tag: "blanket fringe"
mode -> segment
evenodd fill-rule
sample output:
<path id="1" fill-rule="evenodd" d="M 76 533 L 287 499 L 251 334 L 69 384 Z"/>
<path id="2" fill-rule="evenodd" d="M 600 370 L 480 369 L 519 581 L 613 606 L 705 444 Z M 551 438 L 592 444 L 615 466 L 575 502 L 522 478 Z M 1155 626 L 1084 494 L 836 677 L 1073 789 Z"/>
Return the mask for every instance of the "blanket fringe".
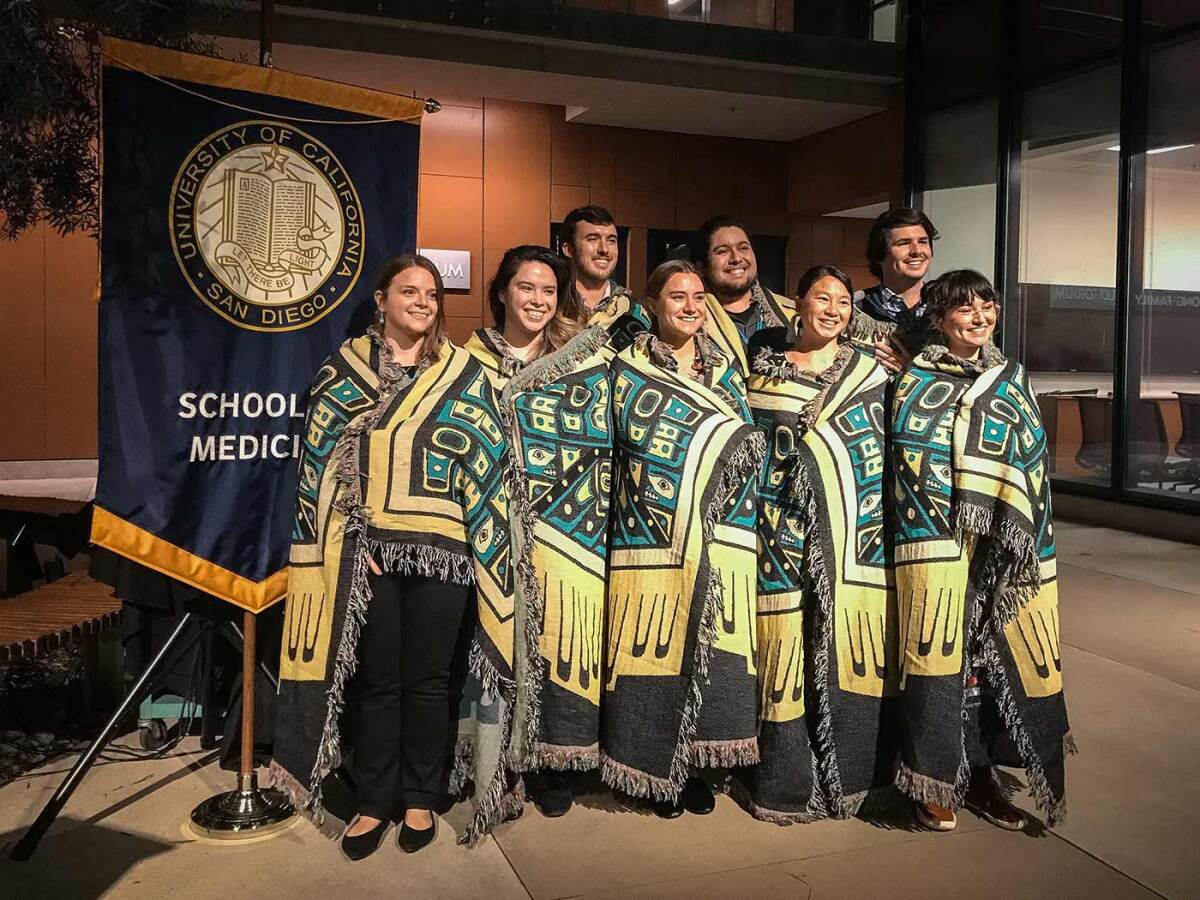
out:
<path id="1" fill-rule="evenodd" d="M 849 325 L 848 332 L 851 339 L 867 343 L 873 343 L 888 339 L 897 329 L 896 324 L 876 320 L 869 315 L 856 310 Z"/>
<path id="2" fill-rule="evenodd" d="M 503 678 L 482 652 L 477 642 L 472 645 L 470 666 L 472 672 L 484 686 L 485 692 L 502 701 L 502 716 L 499 724 L 501 740 L 496 766 L 486 788 L 476 783 L 475 808 L 472 818 L 458 839 L 459 844 L 473 847 L 498 824 L 524 805 L 523 783 L 519 775 L 514 775 L 514 782 L 510 785 L 508 766 L 508 755 L 511 724 L 513 683 Z M 487 688 L 489 684 L 494 686 L 494 693 Z"/>
<path id="3" fill-rule="evenodd" d="M 469 586 L 475 584 L 475 573 L 472 560 L 468 555 L 422 544 L 368 539 L 366 543 L 369 553 L 380 558 L 384 572 L 407 575 L 416 574 L 454 584 Z"/>
<path id="4" fill-rule="evenodd" d="M 324 816 L 320 810 L 321 784 L 325 776 L 340 763 L 341 747 L 339 721 L 344 708 L 346 687 L 357 668 L 357 649 L 361 631 L 365 625 L 371 592 L 368 580 L 368 551 L 360 537 L 362 528 L 361 510 L 357 510 L 346 520 L 345 539 L 359 541 L 353 553 L 353 566 L 342 630 L 327 694 L 327 714 L 310 780 L 308 810 L 312 811 L 314 822 L 320 823 Z"/>
<path id="5" fill-rule="evenodd" d="M 756 819 L 781 826 L 787 826 L 812 823 L 826 817 L 824 812 L 813 808 L 812 803 L 804 810 L 792 812 L 771 809 L 756 803 L 747 787 L 738 778 L 734 778 L 730 786 L 729 793 L 732 799 L 748 812 Z"/>
<path id="6" fill-rule="evenodd" d="M 895 779 L 896 786 L 906 795 L 918 803 L 932 804 L 949 809 L 957 809 L 961 804 L 961 799 L 956 785 L 914 772 L 906 763 L 900 760 Z"/>
<path id="7" fill-rule="evenodd" d="M 463 799 L 465 795 L 467 783 L 471 781 L 471 777 L 474 760 L 474 743 L 470 740 L 459 739 L 456 744 L 455 753 L 448 782 L 448 793 L 452 798 Z"/>
<path id="8" fill-rule="evenodd" d="M 982 657 L 990 682 L 997 692 L 996 700 L 1002 717 L 1024 763 L 1030 790 L 1036 804 L 1046 815 L 1048 825 L 1053 827 L 1065 822 L 1067 810 L 1065 794 L 1061 799 L 1055 797 L 1047 779 L 1043 763 L 1022 720 L 1010 682 L 996 645 L 996 636 L 990 633 L 983 636 Z M 1074 746 L 1074 738 L 1069 733 L 1063 736 L 1064 757 Z"/>
<path id="9" fill-rule="evenodd" d="M 323 808 L 313 795 L 280 764 L 272 760 L 268 770 L 272 780 L 272 787 L 282 792 L 294 808 L 307 819 L 326 837 L 333 840 L 339 839 L 344 829 L 338 826 L 332 818 L 326 814 Z"/>
<path id="10" fill-rule="evenodd" d="M 540 589 L 533 563 L 533 533 L 536 526 L 525 471 L 511 452 L 507 474 L 511 507 L 511 524 L 515 565 L 515 582 L 520 605 L 516 617 L 519 626 L 516 630 L 513 666 L 515 674 L 523 669 L 523 677 L 517 687 L 515 702 L 523 715 L 514 715 L 515 720 L 524 723 L 524 732 L 514 744 L 514 763 L 519 770 L 528 771 L 536 766 L 535 748 L 541 735 L 541 707 L 542 687 L 546 680 L 548 663 L 539 649 L 544 625 L 545 597 Z M 507 430 L 514 437 L 517 429 L 512 404 L 506 401 L 501 408 Z"/>
<path id="11" fill-rule="evenodd" d="M 690 765 L 700 768 L 713 769 L 731 768 L 758 765 L 760 758 L 757 737 L 726 741 L 692 741 L 690 749 Z"/>
<path id="12" fill-rule="evenodd" d="M 587 746 L 564 746 L 541 743 L 537 744 L 534 756 L 537 768 L 561 771 L 586 771 L 596 769 L 600 764 L 600 751 L 598 742 Z"/>
<path id="13" fill-rule="evenodd" d="M 600 767 L 602 780 L 610 787 L 630 796 L 667 802 L 675 800 L 681 788 L 672 779 L 655 776 L 612 759 L 601 750 Z"/>
<path id="14" fill-rule="evenodd" d="M 488 657 L 476 638 L 472 642 L 468 655 L 468 672 L 480 683 L 485 699 L 495 698 L 499 696 L 505 681 Z"/>
<path id="15" fill-rule="evenodd" d="M 956 539 L 961 545 L 966 534 L 989 538 L 996 545 L 988 548 L 980 583 L 983 588 L 994 588 L 995 596 L 992 615 L 996 623 L 1002 627 L 1010 623 L 1037 594 L 1040 587 L 1040 565 L 1035 537 L 1006 518 L 996 527 L 993 508 L 967 501 L 956 503 L 954 525 Z"/>
<path id="16" fill-rule="evenodd" d="M 839 810 L 843 807 L 844 797 L 833 732 L 832 700 L 829 684 L 831 649 L 833 642 L 834 604 L 830 575 L 819 538 L 805 540 L 805 575 L 813 586 L 817 597 L 819 620 L 818 626 L 819 640 L 813 656 L 814 675 L 813 684 L 817 699 L 816 741 L 815 754 L 823 782 L 823 788 L 833 808 Z M 798 465 L 792 492 L 804 511 L 806 525 L 811 529 L 819 522 L 816 494 L 806 469 Z"/>
<path id="17" fill-rule="evenodd" d="M 599 325 L 587 326 L 559 350 L 538 358 L 526 366 L 506 383 L 501 394 L 502 407 L 509 407 L 516 394 L 538 389 L 561 378 L 577 369 L 581 363 L 600 352 L 608 342 L 609 337 L 607 329 Z"/>

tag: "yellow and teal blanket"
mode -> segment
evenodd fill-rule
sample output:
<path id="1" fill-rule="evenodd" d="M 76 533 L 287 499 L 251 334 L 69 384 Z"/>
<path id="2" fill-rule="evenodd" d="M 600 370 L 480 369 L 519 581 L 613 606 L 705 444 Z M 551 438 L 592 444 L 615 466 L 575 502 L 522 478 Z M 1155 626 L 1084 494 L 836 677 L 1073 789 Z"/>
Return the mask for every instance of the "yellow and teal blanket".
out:
<path id="1" fill-rule="evenodd" d="M 734 320 L 714 295 L 708 293 L 706 297 L 707 313 L 705 331 L 728 358 L 735 361 L 743 375 L 747 377 L 751 369 L 751 355 Z M 756 281 L 751 288 L 751 304 L 759 309 L 761 316 L 761 331 L 791 327 L 796 314 L 796 300 L 765 289 Z M 874 342 L 890 336 L 896 328 L 893 324 L 879 322 L 864 314 L 857 314 L 852 317 L 847 333 L 852 344 L 867 353 L 872 352 Z"/>
<path id="2" fill-rule="evenodd" d="M 750 808 L 757 817 L 782 824 L 808 821 L 826 814 L 841 818 L 854 815 L 869 792 L 892 784 L 895 752 L 884 704 L 898 691 L 897 615 L 883 515 L 887 373 L 871 357 L 844 344 L 829 368 L 819 373 L 800 370 L 786 358 L 787 339 L 780 330 L 762 333 L 753 340 L 749 400 L 756 422 L 768 436 L 761 480 L 758 525 L 758 663 L 761 717 L 759 766 L 744 774 Z"/>
<path id="3" fill-rule="evenodd" d="M 470 350 L 483 361 L 501 392 L 500 408 L 510 448 L 512 554 L 518 591 L 515 622 L 517 695 L 510 752 L 517 769 L 594 769 L 599 763 L 600 700 L 611 459 L 611 429 L 607 356 L 609 333 L 602 327 L 590 326 L 561 349 L 526 364 L 514 359 L 500 336 L 488 330 L 475 333 Z"/>
<path id="4" fill-rule="evenodd" d="M 475 689 L 468 688 L 453 779 L 475 783 L 475 816 L 461 840 L 473 843 L 519 802 L 505 773 L 508 725 L 513 700 L 513 587 L 502 463 L 506 447 L 495 396 L 485 373 L 467 352 L 444 341 L 435 359 L 424 363 L 412 378 L 392 363 L 385 344 L 376 333 L 346 342 L 319 371 L 311 393 L 300 466 L 298 513 L 291 555 L 275 727 L 274 779 L 320 826 L 325 818 L 320 803 L 322 779 L 341 762 L 344 749 L 339 722 L 357 663 L 358 636 L 369 612 L 368 560 L 373 556 L 389 571 L 420 574 L 477 588 L 479 628 L 470 656 Z"/>
<path id="5" fill-rule="evenodd" d="M 588 326 L 599 326 L 605 329 L 609 336 L 608 349 L 612 356 L 620 352 L 630 345 L 638 335 L 653 330 L 653 322 L 648 309 L 635 299 L 622 288 L 618 287 L 616 291 L 601 301 L 592 312 L 588 322 Z"/>
<path id="6" fill-rule="evenodd" d="M 722 354 L 736 366 L 744 378 L 750 371 L 747 347 L 735 322 L 716 297 L 711 293 L 706 295 L 707 316 L 704 328 L 705 332 L 716 344 Z M 751 304 L 759 309 L 763 329 L 786 328 L 794 317 L 796 312 L 795 302 L 789 298 L 767 290 L 756 280 L 751 287 Z"/>
<path id="7" fill-rule="evenodd" d="M 971 767 L 989 764 L 1024 766 L 1034 798 L 1052 825 L 1065 818 L 1065 752 L 1072 747 L 1063 693 L 1055 546 L 1045 436 L 1032 386 L 1023 367 L 988 345 L 976 360 L 954 358 L 942 344 L 925 348 L 897 382 L 893 404 L 891 443 L 895 531 L 895 574 L 900 610 L 902 740 L 897 784 L 915 800 L 955 808 L 963 802 Z"/>
<path id="8" fill-rule="evenodd" d="M 763 437 L 752 424 L 741 375 L 712 342 L 698 337 L 696 377 L 679 371 L 673 354 L 653 334 L 642 334 L 614 359 L 611 370 L 614 459 L 613 509 L 610 533 L 605 680 L 601 737 L 602 775 L 607 784 L 637 797 L 676 798 L 692 765 L 711 768 L 750 765 L 758 761 L 757 683 L 755 673 L 755 513 L 757 481 L 764 447 Z"/>

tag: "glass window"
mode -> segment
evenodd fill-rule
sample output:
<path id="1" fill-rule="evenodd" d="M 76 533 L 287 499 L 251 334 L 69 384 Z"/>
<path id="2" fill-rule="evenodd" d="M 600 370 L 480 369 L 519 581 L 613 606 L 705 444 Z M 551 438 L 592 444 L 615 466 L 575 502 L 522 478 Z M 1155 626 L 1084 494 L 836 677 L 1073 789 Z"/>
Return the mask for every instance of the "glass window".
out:
<path id="1" fill-rule="evenodd" d="M 1131 281 L 1130 326 L 1131 353 L 1128 390 L 1128 447 L 1126 482 L 1128 487 L 1176 494 L 1200 503 L 1200 254 L 1200 108 L 1196 101 L 1195 86 L 1200 78 L 1200 40 L 1151 49 L 1146 153 L 1137 160 L 1144 168 L 1144 236 L 1140 272 L 1136 266 Z"/>
<path id="2" fill-rule="evenodd" d="M 928 109 L 940 109 L 997 93 L 999 87 L 1001 16 L 1003 4 L 994 0 L 956 0 L 950 3 L 935 5 L 929 3 L 922 14 L 922 51 L 924 103 Z"/>
<path id="3" fill-rule="evenodd" d="M 1047 426 L 1052 475 L 1110 484 L 1118 191 L 1120 82 L 1119 67 L 1110 66 L 1036 88 L 1024 97 L 1020 175 L 1017 311 L 1009 320 L 1017 325 L 1005 349 L 1027 364 Z"/>
<path id="4" fill-rule="evenodd" d="M 941 234 L 935 245 L 930 275 L 935 276 L 950 270 L 964 268 L 975 269 L 994 281 L 998 103 L 993 100 L 965 108 L 937 113 L 927 117 L 924 136 L 925 170 L 921 206 Z"/>
<path id="5" fill-rule="evenodd" d="M 898 0 L 873 0 L 871 7 L 871 20 L 870 35 L 872 41 L 896 43 L 899 17 Z"/>

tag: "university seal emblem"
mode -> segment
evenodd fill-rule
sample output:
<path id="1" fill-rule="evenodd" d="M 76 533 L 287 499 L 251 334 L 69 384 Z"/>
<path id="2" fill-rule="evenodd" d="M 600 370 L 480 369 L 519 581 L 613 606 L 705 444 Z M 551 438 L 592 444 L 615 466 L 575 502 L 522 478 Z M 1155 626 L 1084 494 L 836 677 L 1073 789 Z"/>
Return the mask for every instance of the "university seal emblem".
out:
<path id="1" fill-rule="evenodd" d="M 179 168 L 170 195 L 170 230 L 175 256 L 186 279 L 198 297 L 215 312 L 239 327 L 261 331 L 287 331 L 302 328 L 331 312 L 350 291 L 361 273 L 364 232 L 360 200 L 348 173 L 324 143 L 291 125 L 274 121 L 246 121 L 230 125 L 208 136 L 190 152 Z"/>

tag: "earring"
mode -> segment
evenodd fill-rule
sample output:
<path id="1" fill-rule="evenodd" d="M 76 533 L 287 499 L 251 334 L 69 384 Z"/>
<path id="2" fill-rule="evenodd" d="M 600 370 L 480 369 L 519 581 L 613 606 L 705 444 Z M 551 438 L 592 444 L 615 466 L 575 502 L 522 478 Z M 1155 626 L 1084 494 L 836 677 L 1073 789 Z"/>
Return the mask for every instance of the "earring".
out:
<path id="1" fill-rule="evenodd" d="M 376 323 L 382 328 L 385 324 L 385 314 L 383 308 L 377 308 Z"/>

